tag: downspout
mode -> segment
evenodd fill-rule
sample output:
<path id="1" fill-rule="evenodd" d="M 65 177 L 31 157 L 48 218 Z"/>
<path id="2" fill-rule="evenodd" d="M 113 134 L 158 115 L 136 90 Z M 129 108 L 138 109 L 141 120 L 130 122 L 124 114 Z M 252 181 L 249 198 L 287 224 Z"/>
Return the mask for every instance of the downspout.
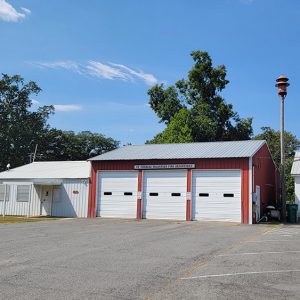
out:
<path id="1" fill-rule="evenodd" d="M 253 201 L 253 194 L 256 193 L 255 184 L 255 164 L 253 164 L 252 167 L 252 203 Z M 256 214 L 256 210 L 255 213 L 255 223 L 257 219 Z M 252 206 L 253 208 L 253 203 Z"/>
<path id="2" fill-rule="evenodd" d="M 7 184 L 5 184 L 4 200 L 3 207 L 3 220 L 5 216 L 6 204 L 7 190 Z"/>

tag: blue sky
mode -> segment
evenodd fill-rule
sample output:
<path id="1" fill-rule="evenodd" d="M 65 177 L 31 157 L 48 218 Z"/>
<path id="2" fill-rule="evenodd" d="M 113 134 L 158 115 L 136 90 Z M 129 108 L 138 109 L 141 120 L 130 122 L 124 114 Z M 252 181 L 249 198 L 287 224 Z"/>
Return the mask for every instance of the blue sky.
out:
<path id="1" fill-rule="evenodd" d="M 279 100 L 274 86 L 275 80 L 282 73 L 290 78 L 290 85 L 286 102 L 286 128 L 300 138 L 299 103 L 300 86 L 297 82 L 300 78 L 300 2 L 296 0 L 185 0 L 144 1 L 138 0 L 53 0 L 49 1 L 33 0 L 0 0 L 0 72 L 10 74 L 20 74 L 27 80 L 35 80 L 43 90 L 38 96 L 34 97 L 35 103 L 56 105 L 56 113 L 50 120 L 51 125 L 61 129 L 78 131 L 89 130 L 110 136 L 124 143 L 143 143 L 164 128 L 148 105 L 147 90 L 155 83 L 164 82 L 168 85 L 185 76 L 192 65 L 189 53 L 194 50 L 209 51 L 215 65 L 222 64 L 226 66 L 230 83 L 222 94 L 226 100 L 234 105 L 234 109 L 243 117 L 252 116 L 254 132 L 259 133 L 261 127 L 267 125 L 279 130 Z"/>

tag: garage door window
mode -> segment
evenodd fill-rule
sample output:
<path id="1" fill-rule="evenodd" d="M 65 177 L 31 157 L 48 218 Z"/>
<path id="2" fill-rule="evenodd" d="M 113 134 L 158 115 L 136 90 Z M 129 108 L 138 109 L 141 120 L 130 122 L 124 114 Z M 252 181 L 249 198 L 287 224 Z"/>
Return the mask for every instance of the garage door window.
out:
<path id="1" fill-rule="evenodd" d="M 227 193 L 223 194 L 223 197 L 234 197 L 234 194 L 232 193 Z"/>
<path id="2" fill-rule="evenodd" d="M 170 195 L 176 197 L 181 196 L 181 193 L 173 193 Z"/>
<path id="3" fill-rule="evenodd" d="M 15 201 L 20 202 L 27 202 L 29 201 L 30 191 L 30 186 L 28 185 L 21 185 L 17 186 L 17 200 Z"/>
<path id="4" fill-rule="evenodd" d="M 199 193 L 199 197 L 209 197 L 209 193 Z"/>
<path id="5" fill-rule="evenodd" d="M 104 192 L 104 195 L 112 195 L 112 192 Z"/>
<path id="6" fill-rule="evenodd" d="M 134 194 L 131 192 L 124 192 L 124 195 L 127 196 L 132 196 Z"/>
<path id="7" fill-rule="evenodd" d="M 149 193 L 149 196 L 158 196 L 158 193 Z"/>

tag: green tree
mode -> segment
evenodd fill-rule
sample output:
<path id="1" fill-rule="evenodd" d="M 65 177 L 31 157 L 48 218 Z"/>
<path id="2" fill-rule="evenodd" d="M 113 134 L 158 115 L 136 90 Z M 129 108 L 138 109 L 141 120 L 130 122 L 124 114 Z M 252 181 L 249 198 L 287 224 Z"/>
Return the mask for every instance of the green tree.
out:
<path id="1" fill-rule="evenodd" d="M 161 133 L 157 135 L 156 136 L 153 140 L 149 141 L 146 142 L 148 143 L 184 143 L 193 142 L 192 131 L 190 127 L 191 119 L 191 115 L 190 111 L 185 108 L 183 108 L 177 112 L 171 120 L 167 128 Z"/>
<path id="2" fill-rule="evenodd" d="M 114 149 L 118 147 L 120 143 L 113 139 L 98 133 L 93 133 L 89 131 L 84 131 L 77 134 L 72 131 L 64 131 L 49 127 L 48 120 L 51 114 L 54 114 L 54 106 L 44 106 L 40 107 L 36 110 L 33 109 L 32 104 L 31 95 L 37 95 L 41 90 L 39 86 L 33 81 L 25 83 L 23 78 L 18 75 L 10 76 L 3 74 L 0 80 L 0 171 L 4 170 L 9 162 L 13 168 L 25 164 L 29 162 L 29 154 L 34 152 L 36 144 L 38 144 L 37 160 L 84 160 L 88 158 Z"/>
<path id="3" fill-rule="evenodd" d="M 290 174 L 295 152 L 297 146 L 300 142 L 296 137 L 296 136 L 289 132 L 285 132 L 284 136 L 285 140 L 285 148 L 286 170 L 286 178 L 285 182 L 286 186 L 286 195 L 288 202 L 294 202 L 294 178 Z M 254 139 L 259 140 L 266 140 L 273 158 L 280 171 L 280 163 L 281 159 L 280 146 L 280 131 L 276 131 L 269 127 L 261 127 L 262 132 L 254 137 Z"/>
<path id="4" fill-rule="evenodd" d="M 51 129 L 43 136 L 44 142 L 38 148 L 37 156 L 37 160 L 84 160 L 97 155 L 102 154 L 105 152 L 113 150 L 119 146 L 119 142 L 113 139 L 98 133 L 93 133 L 89 131 L 85 131 L 77 133 L 70 131 L 64 131 L 57 129 Z"/>
<path id="5" fill-rule="evenodd" d="M 49 127 L 47 120 L 54 110 L 53 106 L 44 106 L 40 107 L 35 111 L 31 110 L 32 102 L 30 98 L 31 95 L 37 95 L 41 90 L 37 84 L 32 81 L 25 83 L 23 78 L 17 75 L 11 77 L 3 73 L 0 82 L 0 154 L 0 170 L 4 170 L 7 164 L 10 163 L 13 168 L 21 165 L 27 163 L 29 159 L 28 154 L 34 150 L 35 144 L 40 142 L 41 138 L 47 131 Z"/>
<path id="6" fill-rule="evenodd" d="M 184 127 L 188 130 L 190 135 L 187 140 L 196 142 L 207 141 L 232 140 L 243 140 L 250 139 L 252 132 L 252 118 L 241 119 L 237 113 L 233 111 L 233 105 L 227 104 L 220 94 L 229 82 L 226 78 L 226 69 L 224 65 L 213 67 L 211 58 L 207 52 L 195 51 L 191 53 L 194 63 L 193 67 L 188 73 L 187 79 L 182 79 L 176 82 L 175 85 L 165 88 L 163 84 L 153 86 L 148 92 L 150 105 L 160 119 L 160 122 L 164 122 L 167 126 L 165 130 L 156 136 L 153 140 L 147 142 L 167 143 L 171 141 L 176 142 L 181 142 L 180 137 L 174 129 L 169 129 L 170 126 L 174 128 L 174 123 L 182 126 L 185 119 Z M 177 114 L 183 110 L 186 111 L 182 114 Z M 175 117 L 176 121 L 172 122 Z"/>

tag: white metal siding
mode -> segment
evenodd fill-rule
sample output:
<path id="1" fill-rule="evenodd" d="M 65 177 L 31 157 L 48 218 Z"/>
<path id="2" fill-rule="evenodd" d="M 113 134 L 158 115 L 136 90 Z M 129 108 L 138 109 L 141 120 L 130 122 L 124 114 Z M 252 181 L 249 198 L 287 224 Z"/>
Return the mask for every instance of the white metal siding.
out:
<path id="1" fill-rule="evenodd" d="M 295 176 L 295 204 L 298 204 L 298 215 L 300 218 L 300 176 Z"/>
<path id="2" fill-rule="evenodd" d="M 172 219 L 185 220 L 186 216 L 186 201 L 187 179 L 187 170 L 174 170 L 172 171 L 144 171 L 143 174 L 143 217 L 150 219 Z M 180 194 L 180 196 L 172 196 L 172 193 Z M 158 196 L 154 196 L 156 192 Z"/>
<path id="3" fill-rule="evenodd" d="M 240 171 L 234 170 L 208 170 L 204 171 L 193 171 L 192 181 L 193 219 L 200 220 L 208 220 L 241 222 L 241 176 Z M 233 197 L 224 197 L 224 194 L 233 194 Z"/>
<path id="4" fill-rule="evenodd" d="M 137 172 L 129 171 L 120 171 L 116 172 L 98 172 L 97 189 L 97 208 L 96 215 L 103 217 L 112 217 L 135 218 L 137 210 L 137 197 L 138 181 Z M 131 195 L 126 195 L 123 193 L 131 193 Z"/>
<path id="5" fill-rule="evenodd" d="M 39 216 L 41 212 L 41 204 L 42 190 L 43 186 L 39 185 L 32 185 L 31 180 L 24 180 L 20 181 L 12 180 L 6 184 L 9 186 L 9 193 L 5 208 L 5 215 L 28 216 Z M 52 209 L 51 216 L 72 217 L 87 217 L 88 203 L 88 192 L 89 188 L 88 179 L 64 179 L 63 183 L 60 187 L 62 191 L 60 201 L 52 203 Z M 17 186 L 27 184 L 31 186 L 30 195 L 30 202 L 20 202 L 16 201 L 17 197 Z M 0 214 L 3 214 L 4 202 L 0 200 Z M 74 194 L 73 191 L 78 191 L 78 194 Z"/>
<path id="6" fill-rule="evenodd" d="M 64 179 L 62 186 L 53 186 L 53 189 L 60 188 L 60 195 L 59 199 L 52 199 L 52 216 L 63 217 L 87 217 L 88 203 L 88 190 L 89 188 L 88 179 Z"/>
<path id="7" fill-rule="evenodd" d="M 7 183 L 8 190 L 7 199 L 5 205 L 5 215 L 28 216 L 26 215 L 33 216 L 39 216 L 39 201 L 36 188 L 32 186 L 30 181 L 14 181 Z M 23 202 L 17 201 L 17 187 L 20 185 L 30 185 L 30 200 L 27 202 Z M 4 206 L 4 201 L 0 201 L 0 214 L 3 214 Z"/>
<path id="8" fill-rule="evenodd" d="M 39 216 L 40 214 L 40 198 L 42 194 L 41 193 L 41 186 L 34 186 L 33 184 L 31 196 L 31 200 L 29 204 L 30 206 L 29 212 L 30 210 L 29 216 Z"/>

